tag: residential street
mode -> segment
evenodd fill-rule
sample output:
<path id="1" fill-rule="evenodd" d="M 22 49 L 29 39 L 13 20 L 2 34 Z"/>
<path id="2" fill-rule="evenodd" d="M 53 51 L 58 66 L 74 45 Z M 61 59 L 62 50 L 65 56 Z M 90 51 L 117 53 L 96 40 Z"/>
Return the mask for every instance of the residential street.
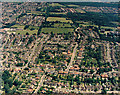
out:
<path id="1" fill-rule="evenodd" d="M 70 68 L 71 67 L 75 57 L 76 53 L 76 49 L 78 45 L 77 42 L 75 46 L 76 47 L 74 47 L 71 59 L 69 65 L 68 65 L 66 70 L 64 70 L 68 72 Z"/>

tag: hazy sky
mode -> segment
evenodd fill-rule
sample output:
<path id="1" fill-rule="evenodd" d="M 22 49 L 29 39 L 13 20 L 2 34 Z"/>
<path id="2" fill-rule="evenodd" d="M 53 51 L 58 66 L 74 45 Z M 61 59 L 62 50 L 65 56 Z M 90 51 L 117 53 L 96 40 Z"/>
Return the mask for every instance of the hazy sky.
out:
<path id="1" fill-rule="evenodd" d="M 0 1 L 5 2 L 26 2 L 30 1 L 37 2 L 43 1 L 52 2 L 119 2 L 119 0 L 0 0 Z"/>

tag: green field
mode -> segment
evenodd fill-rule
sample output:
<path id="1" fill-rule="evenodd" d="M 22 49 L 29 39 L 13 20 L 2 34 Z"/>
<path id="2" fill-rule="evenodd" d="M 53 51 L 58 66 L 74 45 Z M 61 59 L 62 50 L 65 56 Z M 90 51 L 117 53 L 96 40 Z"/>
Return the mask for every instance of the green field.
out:
<path id="1" fill-rule="evenodd" d="M 75 30 L 72 28 L 42 28 L 41 32 L 48 33 L 52 32 L 55 33 L 64 33 L 73 32 Z"/>
<path id="2" fill-rule="evenodd" d="M 71 27 L 71 25 L 69 24 L 57 23 L 56 24 L 55 22 L 54 27 Z"/>
<path id="3" fill-rule="evenodd" d="M 114 27 L 113 27 L 101 26 L 102 29 L 112 29 L 114 32 L 116 28 Z"/>
<path id="4" fill-rule="evenodd" d="M 79 7 L 79 5 L 75 5 L 71 4 L 72 5 L 66 5 L 69 7 Z"/>
<path id="5" fill-rule="evenodd" d="M 15 28 L 22 29 L 26 26 L 24 25 L 20 25 L 16 24 L 12 26 L 11 27 L 11 28 Z"/>
<path id="6" fill-rule="evenodd" d="M 58 21 L 68 23 L 68 22 L 73 23 L 71 20 L 66 20 L 66 18 L 58 17 L 49 17 L 48 16 L 47 21 Z"/>
<path id="7" fill-rule="evenodd" d="M 85 11 L 78 8 L 74 10 L 78 11 L 76 12 L 83 13 L 87 13 Z"/>
<path id="8" fill-rule="evenodd" d="M 29 13 L 26 14 L 32 14 L 41 15 L 46 13 L 44 12 L 36 11 L 32 11 Z"/>
<path id="9" fill-rule="evenodd" d="M 65 6 L 58 3 L 52 3 L 48 5 L 53 7 L 57 6 L 63 7 Z"/>
<path id="10" fill-rule="evenodd" d="M 58 15 L 56 14 L 60 15 L 61 14 L 62 15 L 67 13 L 63 12 L 50 12 L 50 14 L 54 14 Z"/>
<path id="11" fill-rule="evenodd" d="M 31 31 L 28 29 L 24 30 L 22 30 L 10 31 L 7 32 L 13 32 L 17 34 L 19 33 L 25 35 L 27 32 L 31 35 L 35 33 L 36 35 L 38 31 L 36 30 Z"/>
<path id="12" fill-rule="evenodd" d="M 37 34 L 39 27 L 35 26 L 29 26 L 29 28 L 28 28 L 25 30 L 24 30 L 25 25 L 20 25 L 16 24 L 16 25 L 11 26 L 11 28 L 23 29 L 23 30 L 10 31 L 8 32 L 13 32 L 22 34 L 26 34 L 28 31 L 29 34 L 33 34 L 36 33 Z M 29 29 L 34 28 L 36 30 L 32 30 L 32 31 Z"/>

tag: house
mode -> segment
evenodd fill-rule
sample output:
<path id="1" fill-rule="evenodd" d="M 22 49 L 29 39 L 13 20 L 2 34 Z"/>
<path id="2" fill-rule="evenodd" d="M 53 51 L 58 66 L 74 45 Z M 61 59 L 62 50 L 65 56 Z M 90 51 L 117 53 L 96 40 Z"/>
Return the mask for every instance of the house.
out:
<path id="1" fill-rule="evenodd" d="M 33 91 L 33 89 L 28 89 L 27 91 L 28 93 L 32 93 Z"/>

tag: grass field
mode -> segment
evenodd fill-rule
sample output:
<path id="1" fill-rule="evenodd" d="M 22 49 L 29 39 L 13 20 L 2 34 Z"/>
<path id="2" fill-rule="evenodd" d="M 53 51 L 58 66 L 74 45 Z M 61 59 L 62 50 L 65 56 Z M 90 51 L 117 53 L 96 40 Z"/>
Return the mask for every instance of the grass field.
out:
<path id="1" fill-rule="evenodd" d="M 115 30 L 117 28 L 113 27 L 101 26 L 101 28 L 106 29 L 111 29 Z"/>
<path id="2" fill-rule="evenodd" d="M 78 11 L 76 12 L 83 13 L 87 13 L 85 11 L 78 8 L 74 10 Z"/>
<path id="3" fill-rule="evenodd" d="M 69 7 L 79 7 L 79 5 L 74 5 L 70 4 L 72 5 L 66 5 Z"/>
<path id="4" fill-rule="evenodd" d="M 15 32 L 17 35 L 19 33 L 25 35 L 27 32 L 31 35 L 35 33 L 36 35 L 38 31 L 36 30 L 31 31 L 28 29 L 25 30 L 21 30 L 11 31 L 8 32 Z"/>
<path id="5" fill-rule="evenodd" d="M 66 20 L 66 18 L 54 17 L 49 17 L 48 16 L 47 21 L 57 21 L 64 22 L 69 23 L 67 22 L 74 23 L 70 20 Z"/>
<path id="6" fill-rule="evenodd" d="M 29 14 L 33 14 L 40 15 L 45 14 L 45 12 L 35 11 L 30 12 L 32 13 L 26 13 Z"/>
<path id="7" fill-rule="evenodd" d="M 57 23 L 56 24 L 55 22 L 54 27 L 71 27 L 71 25 L 69 24 Z"/>
<path id="8" fill-rule="evenodd" d="M 64 7 L 65 6 L 58 3 L 51 3 L 53 4 L 50 4 L 48 5 L 53 7 L 56 6 Z"/>
<path id="9" fill-rule="evenodd" d="M 50 14 L 67 14 L 64 12 L 50 12 Z"/>
<path id="10" fill-rule="evenodd" d="M 20 25 L 16 24 L 10 27 L 13 28 L 24 29 L 25 25 Z"/>
<path id="11" fill-rule="evenodd" d="M 52 32 L 55 33 L 64 33 L 73 32 L 75 30 L 72 28 L 42 28 L 41 32 L 48 33 Z"/>
<path id="12" fill-rule="evenodd" d="M 25 25 L 20 25 L 16 24 L 16 25 L 11 26 L 11 28 L 23 29 L 23 30 L 10 31 L 8 32 L 14 32 L 18 34 L 18 33 L 22 34 L 26 34 L 28 31 L 29 34 L 33 34 L 38 32 L 39 27 L 33 26 L 29 26 L 29 28 L 25 30 L 24 30 Z M 29 29 L 34 28 L 36 30 L 32 30 L 32 31 Z"/>
<path id="13" fill-rule="evenodd" d="M 89 22 L 81 21 L 76 21 L 76 23 L 83 24 L 89 24 Z"/>

